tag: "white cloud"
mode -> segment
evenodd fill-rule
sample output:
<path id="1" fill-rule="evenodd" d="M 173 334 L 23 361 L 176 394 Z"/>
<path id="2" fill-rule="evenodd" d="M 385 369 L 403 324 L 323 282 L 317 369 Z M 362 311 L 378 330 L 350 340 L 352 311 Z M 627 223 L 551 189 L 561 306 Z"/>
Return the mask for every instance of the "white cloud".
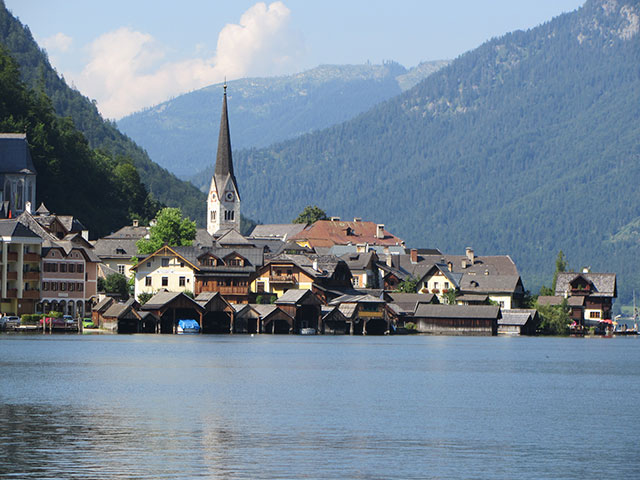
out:
<path id="1" fill-rule="evenodd" d="M 119 118 L 127 114 L 163 101 L 173 96 L 224 80 L 251 76 L 280 74 L 291 70 L 301 55 L 301 42 L 289 27 L 290 11 L 282 2 L 278 1 L 268 5 L 259 2 L 242 15 L 238 24 L 227 24 L 219 34 L 214 58 L 193 58 L 177 62 L 164 61 L 165 47 L 157 42 L 151 35 L 124 28 L 102 35 L 90 45 L 90 61 L 79 75 L 70 75 L 76 85 L 84 94 L 96 99 L 101 113 L 109 118 Z"/>
<path id="2" fill-rule="evenodd" d="M 40 42 L 46 50 L 50 53 L 58 51 L 59 52 L 67 52 L 73 43 L 73 39 L 71 37 L 60 32 L 52 36 L 48 37 L 44 39 Z"/>

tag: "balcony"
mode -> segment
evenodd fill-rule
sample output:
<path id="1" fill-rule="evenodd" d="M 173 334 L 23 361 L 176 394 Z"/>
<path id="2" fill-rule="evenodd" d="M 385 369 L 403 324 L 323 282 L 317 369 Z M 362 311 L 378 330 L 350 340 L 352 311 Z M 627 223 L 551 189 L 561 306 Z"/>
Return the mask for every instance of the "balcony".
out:
<path id="1" fill-rule="evenodd" d="M 292 275 L 270 275 L 269 278 L 270 283 L 297 283 L 296 278 Z"/>
<path id="2" fill-rule="evenodd" d="M 247 295 L 248 293 L 248 287 L 228 286 L 220 286 L 217 291 L 222 295 L 233 295 L 231 294 L 240 295 Z"/>
<path id="3" fill-rule="evenodd" d="M 25 253 L 24 256 L 24 261 L 27 262 L 39 262 L 41 258 L 39 253 Z"/>
<path id="4" fill-rule="evenodd" d="M 17 289 L 7 289 L 7 293 L 5 298 L 17 298 Z"/>
<path id="5" fill-rule="evenodd" d="M 23 273 L 23 280 L 28 281 L 36 281 L 40 279 L 40 272 L 38 271 L 28 271 Z"/>
<path id="6" fill-rule="evenodd" d="M 40 297 L 40 291 L 38 290 L 24 290 L 23 293 L 22 298 L 27 299 L 39 299 Z"/>
<path id="7" fill-rule="evenodd" d="M 7 255 L 7 260 L 11 262 L 14 262 L 18 260 L 18 253 L 16 252 L 8 252 Z"/>
<path id="8" fill-rule="evenodd" d="M 11 271 L 7 272 L 7 280 L 17 280 L 17 272 L 15 271 Z"/>

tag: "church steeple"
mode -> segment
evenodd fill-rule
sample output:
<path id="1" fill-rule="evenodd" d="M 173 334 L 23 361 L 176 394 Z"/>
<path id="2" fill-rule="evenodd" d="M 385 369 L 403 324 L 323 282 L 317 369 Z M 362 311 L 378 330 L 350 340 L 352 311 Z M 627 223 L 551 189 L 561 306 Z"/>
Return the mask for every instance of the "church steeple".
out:
<path id="1" fill-rule="evenodd" d="M 223 87 L 224 89 L 220 127 L 215 169 L 215 177 L 230 175 L 237 192 L 238 189 L 233 169 L 232 155 L 228 117 L 227 104 L 227 98 L 226 91 L 227 87 L 226 82 Z"/>
<path id="2" fill-rule="evenodd" d="M 227 107 L 226 82 L 225 82 L 217 152 L 214 174 L 212 178 L 207 203 L 207 230 L 211 235 L 232 229 L 240 231 L 240 198 L 236 180 L 233 169 L 232 155 Z"/>

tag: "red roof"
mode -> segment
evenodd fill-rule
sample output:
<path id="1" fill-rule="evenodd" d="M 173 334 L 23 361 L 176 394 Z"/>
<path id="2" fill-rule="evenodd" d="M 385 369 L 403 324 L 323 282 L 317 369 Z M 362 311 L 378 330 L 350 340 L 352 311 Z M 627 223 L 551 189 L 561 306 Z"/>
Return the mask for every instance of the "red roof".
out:
<path id="1" fill-rule="evenodd" d="M 384 229 L 384 225 L 380 225 L 380 234 L 378 234 L 378 224 L 366 221 L 359 221 L 322 220 L 316 222 L 302 231 L 289 238 L 294 241 L 307 240 L 312 247 L 330 247 L 334 245 L 363 244 L 389 246 L 399 245 L 404 244 L 402 240 Z"/>

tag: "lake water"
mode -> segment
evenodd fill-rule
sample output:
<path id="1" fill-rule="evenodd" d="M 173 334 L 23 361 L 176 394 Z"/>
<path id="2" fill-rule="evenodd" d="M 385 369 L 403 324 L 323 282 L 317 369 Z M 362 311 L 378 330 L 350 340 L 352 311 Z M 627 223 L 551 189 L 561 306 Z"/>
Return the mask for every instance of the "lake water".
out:
<path id="1" fill-rule="evenodd" d="M 185 336 L 11 335 L 0 335 L 0 478 L 33 479 L 619 479 L 640 478 L 640 338 L 533 338 L 411 337 Z"/>

